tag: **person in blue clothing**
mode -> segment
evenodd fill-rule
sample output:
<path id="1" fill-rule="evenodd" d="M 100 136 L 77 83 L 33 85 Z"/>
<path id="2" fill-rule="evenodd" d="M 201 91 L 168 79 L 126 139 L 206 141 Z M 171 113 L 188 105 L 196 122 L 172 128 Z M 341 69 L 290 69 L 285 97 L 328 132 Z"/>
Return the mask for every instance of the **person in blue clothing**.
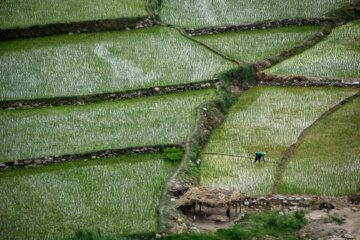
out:
<path id="1" fill-rule="evenodd" d="M 266 153 L 264 152 L 257 152 L 255 156 L 255 164 L 258 159 L 260 163 L 261 159 L 261 158 L 265 161 L 264 157 Z"/>

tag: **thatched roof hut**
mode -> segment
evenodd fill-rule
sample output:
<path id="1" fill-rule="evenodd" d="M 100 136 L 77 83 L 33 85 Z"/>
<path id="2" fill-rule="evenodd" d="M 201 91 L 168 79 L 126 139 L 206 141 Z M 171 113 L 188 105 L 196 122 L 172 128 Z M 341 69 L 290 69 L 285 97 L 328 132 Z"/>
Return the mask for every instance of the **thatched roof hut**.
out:
<path id="1" fill-rule="evenodd" d="M 177 208 L 181 206 L 187 205 L 191 205 L 200 203 L 207 206 L 212 207 L 225 206 L 235 202 L 239 200 L 241 196 L 241 192 L 235 188 L 231 191 L 229 190 L 225 190 L 221 189 L 217 190 L 208 189 L 204 187 L 191 187 L 188 191 L 177 200 L 175 207 Z"/>

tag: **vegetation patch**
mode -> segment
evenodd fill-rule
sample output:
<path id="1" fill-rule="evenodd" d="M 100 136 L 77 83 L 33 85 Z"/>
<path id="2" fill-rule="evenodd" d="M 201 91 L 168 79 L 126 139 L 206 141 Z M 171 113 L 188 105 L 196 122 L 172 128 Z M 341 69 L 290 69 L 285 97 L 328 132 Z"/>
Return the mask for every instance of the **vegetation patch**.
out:
<path id="1" fill-rule="evenodd" d="M 35 25 L 41 25 L 50 23 L 67 22 L 114 18 L 125 17 L 134 17 L 148 15 L 145 5 L 146 0 L 122 0 L 118 1 L 112 0 L 95 1 L 85 0 L 80 2 L 68 0 L 62 1 L 56 1 L 40 0 L 36 1 L 26 0 L 17 0 L 13 1 L 0 1 L 0 7 L 2 10 L 0 13 L 0 28 L 8 28 L 23 27 Z"/>
<path id="2" fill-rule="evenodd" d="M 185 152 L 185 150 L 180 148 L 167 148 L 169 149 L 164 149 L 163 154 L 164 160 L 167 161 L 172 162 L 176 162 L 181 161 Z"/>
<path id="3" fill-rule="evenodd" d="M 158 86 L 176 85 L 201 81 L 211 79 L 217 73 L 237 67 L 236 63 L 229 61 L 214 53 L 205 47 L 182 36 L 178 30 L 164 27 L 155 27 L 153 28 L 114 32 L 105 32 L 90 34 L 63 35 L 32 39 L 25 39 L 13 41 L 0 42 L 0 100 L 28 99 L 84 95 L 113 92 Z"/>
<path id="4" fill-rule="evenodd" d="M 235 187 L 248 194 L 268 194 L 274 184 L 277 166 L 289 146 L 296 141 L 298 135 L 324 112 L 347 97 L 355 93 L 357 89 L 313 88 L 267 87 L 256 87 L 244 93 L 234 107 L 230 109 L 229 113 L 223 124 L 211 134 L 209 143 L 205 146 L 201 154 L 202 165 L 201 170 L 201 185 L 212 188 L 221 188 L 230 189 Z M 254 163 L 255 152 L 266 152 L 265 158 L 268 163 Z"/>
<path id="5" fill-rule="evenodd" d="M 184 141 L 186 137 L 192 130 L 196 116 L 196 109 L 203 102 L 214 98 L 216 94 L 214 89 L 203 90 L 127 100 L 78 106 L 67 106 L 48 108 L 11 111 L 0 111 L 1 136 L 0 153 L 2 162 L 37 157 L 59 155 L 74 153 L 92 152 L 105 149 L 116 149 L 130 147 L 177 143 Z"/>
<path id="6" fill-rule="evenodd" d="M 312 34 L 320 30 L 320 26 L 295 26 L 291 27 L 286 27 L 261 30 L 255 30 L 257 31 L 250 30 L 237 32 L 233 32 L 209 35 L 200 36 L 196 38 L 209 44 L 221 51 L 234 58 L 243 60 L 249 62 L 254 62 L 258 61 L 282 51 L 286 50 L 304 40 Z"/>
<path id="7" fill-rule="evenodd" d="M 358 173 L 360 172 L 360 150 L 359 146 L 360 138 L 360 128 L 359 124 L 360 118 L 360 98 L 358 97 L 339 108 L 334 112 L 327 116 L 310 130 L 296 148 L 295 154 L 290 158 L 284 168 L 278 190 L 279 193 L 313 194 L 321 195 L 336 196 L 348 195 L 357 192 L 360 181 L 360 177 Z"/>
<path id="8" fill-rule="evenodd" d="M 273 0 L 265 1 L 239 1 L 225 0 L 215 1 L 199 0 L 195 2 L 191 0 L 168 0 L 162 2 L 159 14 L 163 22 L 188 28 L 200 28 L 214 26 L 219 26 L 253 22 L 302 17 L 310 18 L 322 16 L 330 11 L 344 6 L 354 1 L 352 0 L 333 0 L 303 1 L 299 0 L 281 1 Z"/>
<path id="9" fill-rule="evenodd" d="M 177 165 L 172 163 L 165 163 L 160 153 L 143 155 L 124 156 L 85 162 L 70 162 L 53 165 L 48 167 L 16 170 L 0 174 L 1 211 L 0 232 L 2 239 L 44 239 L 74 235 L 74 232 L 89 231 L 102 234 L 113 235 L 127 234 L 137 232 L 148 232 L 155 231 L 158 227 L 157 214 L 156 210 L 159 204 L 160 195 L 166 180 L 175 169 Z"/>
<path id="10" fill-rule="evenodd" d="M 290 58 L 264 71 L 266 73 L 272 74 L 291 75 L 321 76 L 322 77 L 347 77 L 360 78 L 360 53 L 358 45 L 360 34 L 358 30 L 360 26 L 360 20 L 356 20 L 333 30 L 330 35 L 329 35 L 316 45 L 304 52 Z"/>

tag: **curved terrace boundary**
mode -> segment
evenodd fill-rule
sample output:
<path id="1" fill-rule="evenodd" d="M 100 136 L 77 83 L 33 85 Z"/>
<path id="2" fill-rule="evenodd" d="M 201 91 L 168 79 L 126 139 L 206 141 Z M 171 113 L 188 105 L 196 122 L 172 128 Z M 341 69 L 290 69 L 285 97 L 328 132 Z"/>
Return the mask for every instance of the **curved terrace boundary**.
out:
<path id="1" fill-rule="evenodd" d="M 308 131 L 323 119 L 328 115 L 333 112 L 341 106 L 345 104 L 352 99 L 360 96 L 360 88 L 359 91 L 355 94 L 345 99 L 341 102 L 337 104 L 330 109 L 324 113 L 315 121 L 301 132 L 296 142 L 289 147 L 278 166 L 277 173 L 277 177 L 274 185 L 271 191 L 271 194 L 277 194 L 277 187 L 281 180 L 281 175 L 283 168 L 284 165 L 291 156 L 295 153 L 295 149 L 296 147 L 302 140 Z"/>
<path id="2" fill-rule="evenodd" d="M 150 96 L 160 95 L 178 92 L 190 91 L 194 90 L 205 89 L 213 87 L 218 80 L 216 78 L 213 80 L 211 80 L 194 83 L 187 84 L 152 87 L 148 88 L 123 91 L 118 92 L 106 93 L 90 95 L 81 96 L 61 97 L 50 98 L 21 100 L 0 101 L 0 110 L 10 110 L 23 109 L 38 108 L 54 106 L 71 105 L 81 105 L 94 103 L 99 102 L 114 101 L 124 99 L 129 99 Z"/>
<path id="3" fill-rule="evenodd" d="M 16 39 L 41 37 L 60 34 L 85 33 L 120 30 L 140 28 L 146 27 L 150 27 L 154 25 L 153 17 L 149 15 L 148 16 L 125 18 L 127 17 L 122 18 L 94 20 L 64 23 L 56 23 L 26 27 L 10 29 L 0 29 L 0 41 L 14 40 Z"/>
<path id="4" fill-rule="evenodd" d="M 122 155 L 135 155 L 148 153 L 161 152 L 165 149 L 172 148 L 178 148 L 181 146 L 178 144 L 168 144 L 166 145 L 161 145 L 138 147 L 134 147 L 119 149 L 110 149 L 93 152 L 59 155 L 42 157 L 20 160 L 5 162 L 0 163 L 0 172 L 7 170 L 15 169 L 21 167 L 35 167 L 48 165 L 61 162 L 70 161 L 78 161 L 91 160 L 103 158 L 107 158 Z"/>

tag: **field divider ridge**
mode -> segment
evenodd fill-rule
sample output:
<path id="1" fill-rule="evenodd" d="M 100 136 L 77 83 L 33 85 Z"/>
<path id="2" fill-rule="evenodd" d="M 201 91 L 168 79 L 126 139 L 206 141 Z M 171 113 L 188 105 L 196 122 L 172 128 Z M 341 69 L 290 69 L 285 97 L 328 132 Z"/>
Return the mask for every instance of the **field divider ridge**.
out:
<path id="1" fill-rule="evenodd" d="M 281 180 L 281 174 L 283 170 L 284 165 L 291 156 L 295 153 L 295 149 L 296 147 L 302 140 L 305 136 L 307 132 L 323 119 L 341 106 L 345 104 L 352 99 L 360 96 L 360 88 L 359 91 L 355 94 L 345 99 L 331 108 L 325 112 L 317 119 L 310 125 L 303 130 L 297 139 L 297 141 L 290 146 L 287 150 L 285 154 L 282 158 L 281 161 L 278 165 L 277 172 L 276 171 L 277 177 L 271 191 L 271 194 L 277 194 L 277 187 Z"/>
<path id="2" fill-rule="evenodd" d="M 177 85 L 171 85 L 130 90 L 108 93 L 103 93 L 90 95 L 80 96 L 59 97 L 47 98 L 36 99 L 20 100 L 16 100 L 0 101 L 0 110 L 7 110 L 26 109 L 48 107 L 52 106 L 75 105 L 81 105 L 102 102 L 114 101 L 118 100 L 152 96 L 168 94 L 178 92 L 192 91 L 194 90 L 207 89 L 213 87 L 218 80 L 214 79 L 210 80 L 201 81 L 194 83 L 183 84 Z"/>
<path id="3" fill-rule="evenodd" d="M 187 138 L 183 145 L 186 151 L 180 164 L 171 176 L 167 180 L 160 200 L 159 215 L 159 221 L 160 231 L 169 227 L 169 222 L 170 216 L 176 214 L 176 210 L 170 200 L 172 194 L 170 190 L 175 187 L 187 187 L 195 185 L 196 186 L 200 180 L 200 175 L 198 167 L 195 162 L 198 157 L 200 151 L 209 139 L 211 132 L 220 125 L 225 119 L 225 117 L 231 107 L 242 93 L 256 84 L 255 70 L 251 64 L 244 64 L 244 65 L 235 70 L 230 70 L 227 72 L 216 76 L 221 80 L 216 85 L 218 92 L 218 96 L 214 99 L 200 104 L 197 111 L 197 116 L 194 129 Z"/>
<path id="4" fill-rule="evenodd" d="M 111 149 L 103 150 L 92 152 L 71 154 L 59 155 L 41 157 L 19 160 L 4 162 L 0 162 L 0 172 L 4 171 L 18 168 L 23 167 L 36 167 L 48 165 L 61 162 L 72 161 L 77 161 L 92 160 L 113 157 L 121 155 L 134 155 L 150 153 L 158 152 L 162 152 L 164 149 L 181 147 L 179 144 L 163 144 L 165 145 L 144 146 L 123 148 L 121 149 Z"/>
<path id="5" fill-rule="evenodd" d="M 234 32 L 249 30 L 260 30 L 264 29 L 281 27 L 296 26 L 317 25 L 321 25 L 321 23 L 325 21 L 329 21 L 330 19 L 324 16 L 325 17 L 313 18 L 297 18 L 287 19 L 268 21 L 257 22 L 240 24 L 234 25 L 219 26 L 207 27 L 209 28 L 192 29 L 186 30 L 187 34 L 193 36 L 198 36 L 215 34 L 219 33 Z"/>
<path id="6" fill-rule="evenodd" d="M 154 20 L 152 15 L 146 15 L 148 16 L 132 17 L 126 17 L 109 19 L 105 19 L 82 21 L 75 22 L 57 23 L 53 23 L 41 25 L 37 25 L 26 27 L 22 27 L 7 29 L 0 29 L 0 41 L 4 41 L 20 39 L 25 38 L 31 38 L 48 36 L 61 34 L 90 33 L 108 31 L 120 30 L 150 27 L 154 26 Z"/>

